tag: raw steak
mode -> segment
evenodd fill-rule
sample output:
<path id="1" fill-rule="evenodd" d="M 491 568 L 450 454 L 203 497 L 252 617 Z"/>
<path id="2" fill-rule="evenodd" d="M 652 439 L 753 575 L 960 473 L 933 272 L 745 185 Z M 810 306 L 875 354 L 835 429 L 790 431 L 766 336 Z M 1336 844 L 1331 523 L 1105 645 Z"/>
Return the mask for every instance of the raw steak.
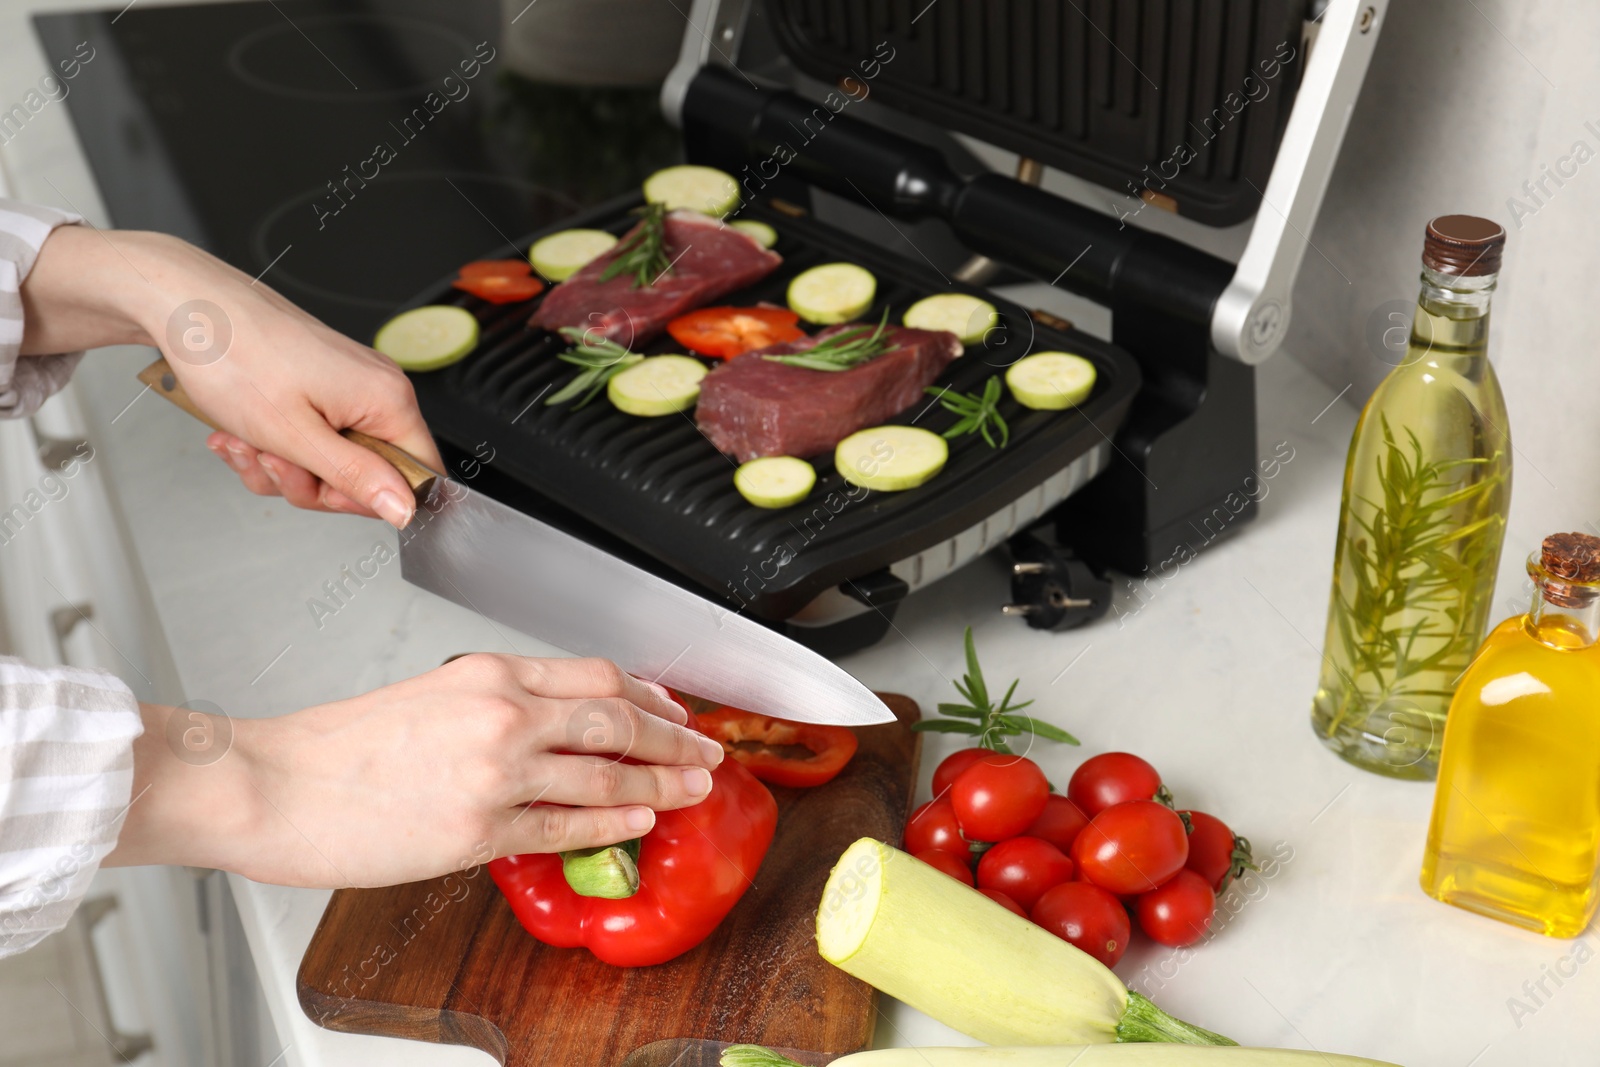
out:
<path id="1" fill-rule="evenodd" d="M 845 371 L 818 371 L 766 360 L 763 355 L 797 353 L 840 331 L 860 327 L 861 323 L 830 327 L 808 338 L 751 352 L 720 365 L 704 379 L 697 408 L 697 424 L 716 447 L 743 462 L 759 456 L 786 455 L 804 458 L 828 452 L 843 438 L 860 429 L 880 424 L 926 397 L 923 392 L 964 349 L 954 333 L 890 326 L 885 330 L 893 347 L 874 359 Z"/>
<path id="2" fill-rule="evenodd" d="M 761 279 L 781 264 L 782 258 L 739 231 L 698 212 L 681 210 L 668 213 L 664 223 L 664 247 L 672 268 L 651 286 L 634 287 L 634 275 L 626 271 L 604 282 L 599 277 L 618 254 L 615 249 L 597 258 L 546 295 L 530 321 L 532 326 L 553 331 L 560 327 L 581 327 L 635 350 L 661 333 L 670 319 Z"/>

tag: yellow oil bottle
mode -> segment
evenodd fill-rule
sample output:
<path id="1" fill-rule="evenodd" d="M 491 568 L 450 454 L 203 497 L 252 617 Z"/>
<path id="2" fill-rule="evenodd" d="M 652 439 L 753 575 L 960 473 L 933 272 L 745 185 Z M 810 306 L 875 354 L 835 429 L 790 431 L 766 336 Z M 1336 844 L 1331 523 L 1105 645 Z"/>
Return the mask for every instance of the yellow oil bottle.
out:
<path id="1" fill-rule="evenodd" d="M 1530 613 L 1501 622 L 1489 635 L 1458 685 L 1447 716 L 1433 809 L 1421 878 L 1423 890 L 1441 901 L 1555 937 L 1570 938 L 1584 931 L 1596 909 L 1600 850 L 1600 592 L 1600 538 L 1580 533 L 1549 536 L 1527 566 L 1535 591 Z"/>

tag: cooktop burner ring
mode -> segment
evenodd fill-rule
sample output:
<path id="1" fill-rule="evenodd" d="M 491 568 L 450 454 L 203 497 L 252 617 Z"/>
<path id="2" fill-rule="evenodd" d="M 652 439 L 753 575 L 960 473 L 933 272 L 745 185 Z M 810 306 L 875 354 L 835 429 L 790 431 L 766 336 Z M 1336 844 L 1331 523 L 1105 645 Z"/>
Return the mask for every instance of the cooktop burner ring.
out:
<path id="1" fill-rule="evenodd" d="M 263 92 L 310 102 L 327 103 L 400 99 L 437 89 L 443 78 L 457 72 L 456 63 L 474 56 L 475 44 L 452 28 L 422 19 L 399 14 L 353 13 L 307 17 L 263 27 L 240 38 L 230 50 L 226 62 L 232 73 L 244 83 Z M 438 54 L 427 57 L 431 68 L 404 86 L 364 87 L 357 84 L 323 48 L 308 31 L 331 27 L 375 28 L 397 39 L 409 36 L 418 54 L 430 48 Z M 310 88 L 286 83 L 251 69 L 248 60 L 253 50 L 279 43 L 279 37 L 299 42 L 299 46 L 316 52 L 306 62 L 327 65 L 346 86 L 333 89 Z M 448 46 L 452 53 L 447 55 L 440 45 Z"/>
<path id="2" fill-rule="evenodd" d="M 415 290 L 389 295 L 367 295 L 339 291 L 296 273 L 292 264 L 302 255 L 314 255 L 316 250 L 305 235 L 285 231 L 274 238 L 273 232 L 297 210 L 305 213 L 308 228 L 316 215 L 312 205 L 318 201 L 336 202 L 326 187 L 306 190 L 267 212 L 250 237 L 251 254 L 260 265 L 274 264 L 263 280 L 277 289 L 289 288 L 348 305 L 391 313 L 415 295 Z M 385 173 L 367 185 L 391 192 L 398 186 L 414 186 L 424 183 L 437 183 L 446 203 L 458 203 L 464 215 L 480 222 L 497 234 L 502 226 L 483 214 L 483 197 L 466 195 L 490 185 L 546 202 L 548 211 L 540 214 L 544 225 L 578 210 L 578 206 L 562 193 L 522 178 L 502 174 L 465 171 L 421 170 L 394 174 Z M 325 220 L 329 230 L 340 225 L 342 220 L 336 216 Z M 478 244 L 475 248 L 491 246 L 505 237 L 501 236 Z M 478 257 L 465 251 L 460 257 L 461 263 Z M 360 207 L 363 193 L 358 192 L 352 203 Z M 520 231 L 526 227 L 511 222 Z"/>

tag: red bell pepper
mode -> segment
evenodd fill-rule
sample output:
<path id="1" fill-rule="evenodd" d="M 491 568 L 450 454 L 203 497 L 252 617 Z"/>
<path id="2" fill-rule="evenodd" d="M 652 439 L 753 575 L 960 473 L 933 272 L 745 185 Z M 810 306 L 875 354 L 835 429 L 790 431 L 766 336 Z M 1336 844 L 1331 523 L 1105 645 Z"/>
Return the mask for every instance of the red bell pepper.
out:
<path id="1" fill-rule="evenodd" d="M 745 766 L 760 780 L 777 785 L 803 787 L 821 785 L 836 776 L 854 755 L 858 746 L 857 735 L 847 727 L 788 721 L 724 706 L 697 715 L 699 729 L 722 744 L 729 756 Z"/>
<path id="2" fill-rule="evenodd" d="M 451 283 L 454 287 L 496 304 L 518 302 L 530 299 L 544 289 L 544 282 L 532 275 L 531 264 L 522 260 L 481 260 L 466 264 L 460 268 L 459 277 Z"/>
<path id="3" fill-rule="evenodd" d="M 665 962 L 700 944 L 731 910 L 751 884 L 773 837 L 778 811 L 771 793 L 736 761 L 729 758 L 712 771 L 713 789 L 704 801 L 688 808 L 658 812 L 656 826 L 638 842 L 636 861 L 623 846 L 563 854 L 533 854 L 500 858 L 489 863 L 489 872 L 525 929 L 538 940 L 556 947 L 584 947 L 604 962 L 619 966 L 647 966 Z M 610 882 L 614 898 L 580 894 L 571 883 L 578 883 L 589 894 L 604 892 Z"/>
<path id="4" fill-rule="evenodd" d="M 762 306 L 748 307 L 717 306 L 697 310 L 671 320 L 666 328 L 672 337 L 687 348 L 701 355 L 729 359 L 753 350 L 802 338 L 806 335 L 798 325 L 799 314 L 784 308 Z"/>

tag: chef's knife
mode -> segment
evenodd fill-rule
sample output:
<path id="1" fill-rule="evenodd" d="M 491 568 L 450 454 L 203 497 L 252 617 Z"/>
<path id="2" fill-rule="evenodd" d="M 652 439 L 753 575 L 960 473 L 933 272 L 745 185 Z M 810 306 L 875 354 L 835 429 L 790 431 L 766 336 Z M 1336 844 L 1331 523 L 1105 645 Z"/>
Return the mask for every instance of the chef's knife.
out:
<path id="1" fill-rule="evenodd" d="M 532 517 L 438 474 L 399 448 L 358 431 L 346 430 L 344 436 L 391 462 L 411 484 L 419 505 L 412 522 L 398 534 L 404 579 L 489 618 L 575 654 L 604 656 L 634 675 L 728 705 L 791 720 L 858 725 L 892 722 L 895 716 L 865 686 L 821 656 L 766 627 L 613 556 Z M 163 358 L 141 371 L 138 378 L 153 390 L 208 425 L 215 425 L 195 406 Z"/>

